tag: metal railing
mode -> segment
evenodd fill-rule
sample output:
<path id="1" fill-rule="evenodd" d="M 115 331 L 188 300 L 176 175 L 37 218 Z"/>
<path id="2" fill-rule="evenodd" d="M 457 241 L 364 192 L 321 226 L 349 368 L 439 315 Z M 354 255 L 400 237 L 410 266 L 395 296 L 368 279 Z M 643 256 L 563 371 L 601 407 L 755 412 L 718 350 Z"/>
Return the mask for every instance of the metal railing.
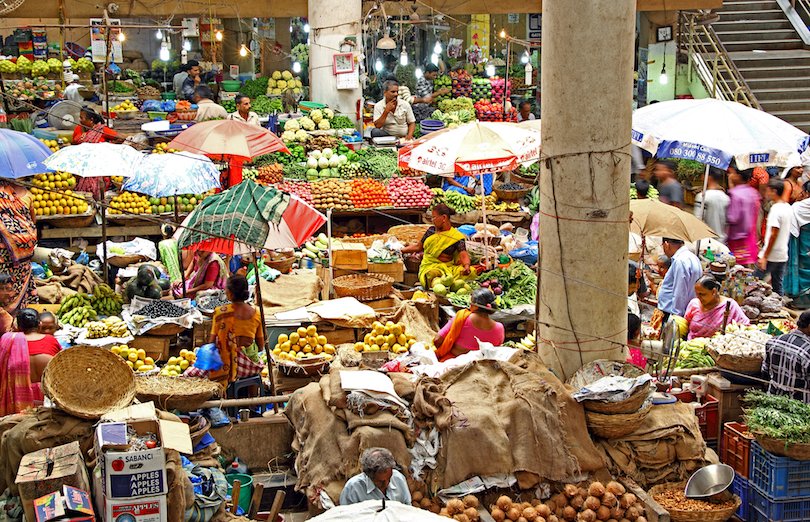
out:
<path id="1" fill-rule="evenodd" d="M 689 60 L 690 70 L 695 71 L 712 97 L 742 103 L 754 108 L 761 109 L 760 104 L 750 89 L 720 40 L 711 26 L 700 22 L 703 16 L 701 13 L 681 12 L 679 18 L 679 38 L 680 48 L 686 51 Z"/>
<path id="2" fill-rule="evenodd" d="M 810 26 L 810 0 L 777 0 L 777 3 L 784 13 L 802 40 L 805 48 L 810 47 L 810 29 L 807 27 Z"/>

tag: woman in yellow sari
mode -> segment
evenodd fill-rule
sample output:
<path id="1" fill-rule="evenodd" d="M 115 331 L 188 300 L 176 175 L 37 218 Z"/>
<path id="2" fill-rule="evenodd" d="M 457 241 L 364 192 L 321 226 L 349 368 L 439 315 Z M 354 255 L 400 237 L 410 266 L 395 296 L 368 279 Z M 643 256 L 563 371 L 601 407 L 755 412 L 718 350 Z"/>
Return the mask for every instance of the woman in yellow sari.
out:
<path id="1" fill-rule="evenodd" d="M 423 256 L 419 270 L 419 281 L 425 289 L 430 289 L 432 281 L 436 278 L 450 275 L 454 277 L 467 276 L 471 274 L 470 258 L 466 248 L 466 236 L 452 226 L 450 218 L 454 213 L 446 204 L 439 204 L 432 211 L 432 218 L 434 226 L 427 231 L 419 243 L 403 248 L 402 254 L 423 252 Z"/>
<path id="2" fill-rule="evenodd" d="M 215 343 L 223 363 L 223 367 L 219 370 L 209 372 L 209 379 L 219 383 L 225 387 L 237 380 L 239 373 L 244 373 L 248 370 L 255 370 L 255 375 L 261 371 L 262 366 L 252 361 L 247 353 L 254 344 L 258 347 L 264 346 L 264 328 L 258 308 L 246 303 L 249 297 L 249 288 L 245 276 L 235 275 L 229 278 L 226 285 L 226 294 L 231 303 L 217 308 L 212 319 L 211 337 L 209 342 Z"/>

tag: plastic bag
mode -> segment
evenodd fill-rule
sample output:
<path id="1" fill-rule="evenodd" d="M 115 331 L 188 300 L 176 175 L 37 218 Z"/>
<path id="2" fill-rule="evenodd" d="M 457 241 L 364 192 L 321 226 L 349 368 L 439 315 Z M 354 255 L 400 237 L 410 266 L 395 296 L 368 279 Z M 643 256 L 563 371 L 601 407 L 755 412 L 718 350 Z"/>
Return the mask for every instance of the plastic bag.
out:
<path id="1" fill-rule="evenodd" d="M 76 260 L 76 263 L 83 265 L 87 265 L 89 262 L 89 256 L 86 251 L 82 251 L 79 255 Z"/>
<path id="2" fill-rule="evenodd" d="M 160 100 L 146 100 L 143 102 L 142 109 L 143 112 L 162 112 L 162 104 Z"/>
<path id="3" fill-rule="evenodd" d="M 215 344 L 209 343 L 200 347 L 197 352 L 197 357 L 193 367 L 207 371 L 215 371 L 219 370 L 224 366 L 218 350 Z"/>

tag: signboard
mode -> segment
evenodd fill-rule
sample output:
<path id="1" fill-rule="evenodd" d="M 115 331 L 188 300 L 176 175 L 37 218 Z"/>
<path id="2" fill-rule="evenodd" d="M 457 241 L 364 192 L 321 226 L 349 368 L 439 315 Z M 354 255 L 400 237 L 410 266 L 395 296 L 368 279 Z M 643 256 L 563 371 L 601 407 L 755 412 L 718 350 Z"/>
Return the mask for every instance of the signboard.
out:
<path id="1" fill-rule="evenodd" d="M 508 23 L 513 24 L 515 24 L 519 22 L 520 15 L 517 13 L 509 13 L 508 16 Z"/>
<path id="2" fill-rule="evenodd" d="M 475 14 L 471 16 L 470 24 L 468 26 L 468 36 L 467 40 L 471 48 L 475 48 L 480 61 L 490 56 L 490 14 Z"/>
<path id="3" fill-rule="evenodd" d="M 103 19 L 99 18 L 90 18 L 91 32 L 91 45 L 92 61 L 96 63 L 105 63 L 107 51 L 106 43 L 107 37 L 106 31 L 107 29 Z M 118 35 L 123 31 L 119 28 L 111 27 L 111 33 L 110 38 L 112 45 L 111 62 L 118 63 L 123 63 L 122 48 L 122 44 L 118 39 Z M 121 26 L 121 20 L 119 19 L 110 19 L 110 26 Z"/>
<path id="4" fill-rule="evenodd" d="M 531 41 L 537 41 L 541 40 L 542 26 L 542 15 L 538 13 L 539 14 L 527 14 L 527 39 Z"/>

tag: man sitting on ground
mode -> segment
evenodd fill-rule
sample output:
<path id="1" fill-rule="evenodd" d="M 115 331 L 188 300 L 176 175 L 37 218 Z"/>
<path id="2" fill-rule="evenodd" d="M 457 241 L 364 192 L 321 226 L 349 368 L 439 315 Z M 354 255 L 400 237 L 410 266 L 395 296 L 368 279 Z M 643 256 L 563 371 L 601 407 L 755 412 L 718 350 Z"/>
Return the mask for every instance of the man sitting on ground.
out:
<path id="1" fill-rule="evenodd" d="M 411 505 L 411 497 L 404 474 L 393 468 L 397 465 L 392 453 L 387 449 L 378 447 L 366 449 L 360 457 L 360 464 L 362 472 L 349 479 L 346 483 L 340 497 L 340 505 L 348 505 L 370 500 L 385 500 L 397 501 L 407 505 Z"/>

